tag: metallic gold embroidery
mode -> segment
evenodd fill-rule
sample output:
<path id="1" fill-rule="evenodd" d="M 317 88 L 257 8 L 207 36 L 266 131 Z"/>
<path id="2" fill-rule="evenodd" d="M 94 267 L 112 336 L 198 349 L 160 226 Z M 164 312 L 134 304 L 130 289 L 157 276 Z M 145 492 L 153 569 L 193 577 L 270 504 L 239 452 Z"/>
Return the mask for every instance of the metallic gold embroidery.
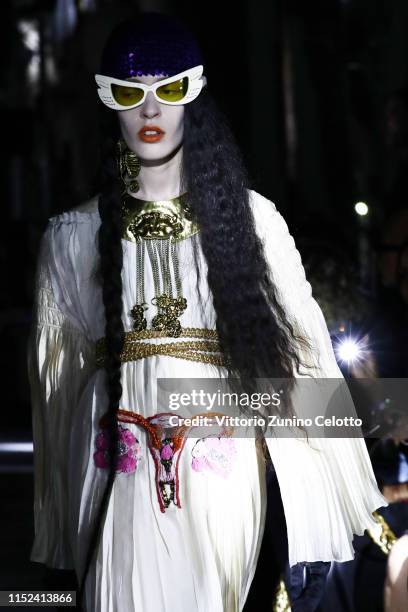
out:
<path id="1" fill-rule="evenodd" d="M 372 513 L 378 523 L 380 523 L 382 530 L 379 536 L 376 536 L 371 530 L 367 530 L 368 534 L 372 539 L 381 549 L 387 556 L 391 549 L 397 538 L 383 517 L 377 512 Z"/>
<path id="2" fill-rule="evenodd" d="M 128 229 L 134 236 L 140 235 L 143 239 L 157 239 L 168 238 L 171 234 L 176 238 L 184 230 L 176 215 L 170 215 L 156 211 L 154 212 L 146 213 L 138 217 L 135 217 L 130 223 Z"/>
<path id="3" fill-rule="evenodd" d="M 134 331 L 141 331 L 147 328 L 147 321 L 144 315 L 148 307 L 145 297 L 144 286 L 144 252 L 146 248 L 152 269 L 155 295 L 150 302 L 158 308 L 158 313 L 152 320 L 152 328 L 158 330 L 165 330 L 169 337 L 178 337 L 182 325 L 178 319 L 183 313 L 187 307 L 187 300 L 183 297 L 178 258 L 175 243 L 198 232 L 198 226 L 192 219 L 192 212 L 186 201 L 186 194 L 172 200 L 154 201 L 139 200 L 127 194 L 123 196 L 122 207 L 123 237 L 136 243 L 137 251 L 137 267 L 136 302 L 130 312 L 133 322 Z M 175 287 L 173 287 L 172 268 L 174 272 L 174 281 Z"/>
<path id="4" fill-rule="evenodd" d="M 133 331 L 129 331 L 125 333 L 125 337 L 124 346 L 121 355 L 122 362 L 135 360 L 155 355 L 164 355 L 222 366 L 226 364 L 224 356 L 221 352 L 218 337 L 217 331 L 212 329 L 200 328 L 181 328 L 180 337 L 189 338 L 201 338 L 201 340 L 195 340 L 156 344 L 143 342 L 139 342 L 145 339 L 152 338 L 167 337 L 166 331 L 162 330 L 144 330 L 139 332 Z M 97 367 L 103 367 L 106 356 L 106 343 L 105 338 L 100 338 L 96 343 L 95 347 L 96 363 Z"/>
<path id="5" fill-rule="evenodd" d="M 192 211 L 187 202 L 187 193 L 170 200 L 148 201 L 138 199 L 126 194 L 123 199 L 122 211 L 123 219 L 123 238 L 132 242 L 136 242 L 138 236 L 146 240 L 157 239 L 167 239 L 171 236 L 175 242 L 185 239 L 199 232 L 198 224 L 192 219 Z"/>
<path id="6" fill-rule="evenodd" d="M 144 311 L 147 307 L 143 304 L 135 304 L 131 310 L 130 313 L 134 321 L 133 326 L 135 330 L 140 331 L 144 330 L 147 326 L 147 322 L 144 316 Z"/>
<path id="7" fill-rule="evenodd" d="M 224 357 L 219 351 L 219 347 L 217 343 L 209 343 L 205 341 L 192 341 L 154 344 L 141 342 L 133 343 L 125 347 L 120 356 L 121 362 L 133 361 L 147 357 L 157 355 L 171 356 L 192 361 L 200 362 L 222 366 L 226 364 Z M 106 355 L 99 351 L 96 356 L 96 367 L 103 367 Z"/>
<path id="8" fill-rule="evenodd" d="M 120 138 L 117 144 L 118 161 L 119 175 L 121 179 L 123 187 L 122 196 L 128 189 L 132 192 L 138 191 L 139 185 L 137 178 L 141 168 L 141 164 L 140 160 L 133 151 L 128 148 L 124 139 Z"/>
<path id="9" fill-rule="evenodd" d="M 181 322 L 176 318 L 183 313 L 187 306 L 187 300 L 183 297 L 172 298 L 165 294 L 161 295 L 152 299 L 152 303 L 158 306 L 159 310 L 159 314 L 154 317 L 152 321 L 152 328 L 156 330 L 167 330 L 170 336 L 177 337 L 181 334 Z"/>

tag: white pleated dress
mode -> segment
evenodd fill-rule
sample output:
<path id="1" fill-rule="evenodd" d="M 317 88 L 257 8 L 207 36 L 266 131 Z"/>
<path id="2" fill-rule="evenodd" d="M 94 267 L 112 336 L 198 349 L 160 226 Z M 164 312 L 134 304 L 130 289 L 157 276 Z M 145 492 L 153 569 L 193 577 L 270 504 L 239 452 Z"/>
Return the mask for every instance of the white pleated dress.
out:
<path id="1" fill-rule="evenodd" d="M 105 521 L 102 540 L 86 581 L 86 612 L 241 612 L 256 568 L 265 522 L 266 498 L 264 461 L 253 439 L 234 438 L 226 451 L 216 448 L 211 461 L 199 461 L 212 449 L 188 437 L 177 461 L 178 505 L 172 503 L 163 510 L 156 486 L 156 468 L 145 427 L 126 422 L 126 433 L 133 446 L 133 468 L 116 475 Z M 73 569 L 81 579 L 89 540 L 107 479 L 107 472 L 96 459 L 101 431 L 99 420 L 108 408 L 104 369 L 95 367 L 95 342 L 104 335 L 105 320 L 101 288 L 93 275 L 98 257 L 96 238 L 100 220 L 96 199 L 83 206 L 51 218 L 43 236 L 37 270 L 36 307 L 27 355 L 32 399 L 35 483 L 35 536 L 30 559 L 53 568 Z M 380 530 L 370 513 L 388 503 L 378 490 L 363 438 L 319 440 L 320 454 L 298 439 L 266 438 L 267 444 L 277 473 L 287 523 L 290 565 L 303 561 L 346 561 L 353 558 L 352 537 L 368 528 Z M 251 190 L 250 203 L 271 271 L 288 315 L 314 346 L 316 377 L 341 378 L 323 315 L 312 295 L 299 255 L 286 224 L 272 202 Z M 205 378 L 225 376 L 224 368 L 170 356 L 157 355 L 121 364 L 123 392 L 119 408 L 148 418 L 164 411 L 157 404 L 156 378 Z M 206 277 L 206 264 L 200 248 L 200 292 L 194 263 L 192 241 L 199 240 L 199 234 L 178 243 L 182 287 L 189 306 L 180 318 L 181 326 L 215 329 L 216 316 Z M 136 244 L 122 239 L 124 253 L 123 280 L 123 321 L 125 330 L 132 330 L 131 308 L 136 302 Z M 154 294 L 151 267 L 145 264 L 145 290 L 148 303 Z M 146 313 L 148 328 L 156 310 L 151 306 Z M 145 342 L 169 342 L 181 339 L 153 338 Z"/>

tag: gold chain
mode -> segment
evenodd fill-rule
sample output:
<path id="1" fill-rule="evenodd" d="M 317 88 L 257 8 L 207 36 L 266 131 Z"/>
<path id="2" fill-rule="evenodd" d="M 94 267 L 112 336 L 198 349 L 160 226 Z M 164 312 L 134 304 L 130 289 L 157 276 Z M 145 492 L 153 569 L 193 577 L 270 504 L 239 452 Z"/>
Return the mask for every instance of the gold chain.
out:
<path id="1" fill-rule="evenodd" d="M 164 337 L 168 337 L 166 330 L 145 329 L 145 330 L 138 331 L 132 330 L 125 332 L 125 343 L 128 342 L 146 339 Z M 218 340 L 218 334 L 215 329 L 188 327 L 183 327 L 179 337 L 200 338 L 205 338 L 211 340 Z M 99 350 L 105 346 L 105 338 L 101 338 L 96 341 L 97 350 Z"/>
<path id="2" fill-rule="evenodd" d="M 125 193 L 122 200 L 122 210 L 123 238 L 135 242 L 137 246 L 137 262 L 138 274 L 136 292 L 136 302 L 130 311 L 135 331 L 143 331 L 147 326 L 145 312 L 148 307 L 144 293 L 144 269 L 143 250 L 145 244 L 150 261 L 154 283 L 154 297 L 150 302 L 159 310 L 150 323 L 155 330 L 166 330 L 168 337 L 179 337 L 181 326 L 179 319 L 187 307 L 187 300 L 183 297 L 178 252 L 175 243 L 192 236 L 200 230 L 194 219 L 191 208 L 187 202 L 187 194 L 169 200 L 155 201 L 140 200 Z M 139 171 L 137 165 L 128 163 L 129 159 L 124 157 L 122 149 L 120 149 L 121 168 L 126 176 L 131 174 L 132 170 Z M 175 296 L 173 289 L 172 268 L 174 272 Z"/>
<path id="3" fill-rule="evenodd" d="M 167 337 L 165 330 L 160 331 L 154 330 L 130 331 L 125 333 L 125 337 L 124 346 L 121 355 L 121 362 L 131 361 L 155 355 L 166 355 L 198 362 L 202 362 L 221 366 L 225 365 L 225 359 L 220 350 L 217 331 L 204 328 L 182 328 L 181 337 L 194 337 L 204 338 L 204 340 L 195 340 L 178 342 L 154 344 L 150 343 L 140 342 L 141 339 L 160 337 Z M 96 343 L 96 363 L 97 367 L 103 367 L 106 356 L 106 345 L 105 338 L 100 338 Z"/>

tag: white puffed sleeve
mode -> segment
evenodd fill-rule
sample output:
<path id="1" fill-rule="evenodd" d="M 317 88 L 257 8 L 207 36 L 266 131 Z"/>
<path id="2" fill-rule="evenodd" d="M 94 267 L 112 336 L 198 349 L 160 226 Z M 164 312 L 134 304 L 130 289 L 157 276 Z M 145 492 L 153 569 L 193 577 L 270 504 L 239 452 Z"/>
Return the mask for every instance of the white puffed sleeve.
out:
<path id="1" fill-rule="evenodd" d="M 345 438 L 326 438 L 322 437 L 309 439 L 310 445 L 303 438 L 267 436 L 266 441 L 279 483 L 286 519 L 289 549 L 289 563 L 321 561 L 347 561 L 355 558 L 352 544 L 353 534 L 363 535 L 365 529 L 371 529 L 379 533 L 381 528 L 372 515 L 372 511 L 389 504 L 378 489 L 367 449 L 363 437 Z M 294 373 L 297 378 L 306 377 L 344 379 L 338 366 L 325 320 L 320 307 L 312 295 L 312 288 L 306 278 L 300 255 L 285 221 L 272 202 L 253 191 L 250 198 L 258 232 L 263 242 L 266 256 L 285 311 L 295 327 L 311 343 L 311 351 L 301 350 L 301 356 L 313 369 Z M 294 392 L 293 405 L 295 414 L 302 415 L 301 394 Z M 350 395 L 344 399 L 357 416 Z"/>
<path id="2" fill-rule="evenodd" d="M 49 567 L 60 569 L 74 569 L 70 544 L 68 523 L 70 514 L 69 493 L 67 474 L 70 440 L 70 417 L 81 393 L 94 368 L 93 344 L 67 315 L 63 305 L 57 303 L 53 288 L 61 279 L 53 278 L 53 227 L 50 223 L 43 235 L 37 264 L 33 316 L 28 345 L 28 371 L 31 394 L 32 419 L 34 450 L 34 515 L 35 537 L 29 560 L 43 563 Z"/>

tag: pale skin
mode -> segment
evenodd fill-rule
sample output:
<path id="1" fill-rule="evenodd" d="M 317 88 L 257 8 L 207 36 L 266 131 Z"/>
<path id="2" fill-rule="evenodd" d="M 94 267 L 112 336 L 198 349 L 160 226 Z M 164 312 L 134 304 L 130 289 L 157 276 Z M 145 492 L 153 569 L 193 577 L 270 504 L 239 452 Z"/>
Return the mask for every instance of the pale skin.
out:
<path id="1" fill-rule="evenodd" d="M 408 609 L 408 535 L 404 535 L 394 543 L 387 560 L 387 571 L 384 589 L 384 612 L 406 612 Z M 382 491 L 387 500 L 391 503 L 404 501 L 408 502 L 408 483 L 401 483 L 393 485 L 385 485 Z"/>
<path id="2" fill-rule="evenodd" d="M 408 608 L 408 535 L 404 535 L 396 541 L 391 550 L 387 564 L 387 573 L 384 592 L 384 608 L 385 612 L 405 612 Z"/>
<path id="3" fill-rule="evenodd" d="M 184 105 L 169 105 L 158 102 L 155 98 L 153 92 L 148 92 L 143 104 L 133 109 L 122 111 L 117 111 L 122 135 L 127 145 L 139 158 L 141 162 L 141 168 L 138 179 L 140 189 L 133 195 L 137 198 L 147 200 L 160 200 L 171 199 L 181 194 L 180 178 L 182 158 L 182 147 L 184 128 Z M 146 125 L 158 126 L 166 133 L 159 142 L 144 142 L 138 134 L 139 130 Z M 166 77 L 162 76 L 140 76 L 132 80 L 150 85 Z"/>

